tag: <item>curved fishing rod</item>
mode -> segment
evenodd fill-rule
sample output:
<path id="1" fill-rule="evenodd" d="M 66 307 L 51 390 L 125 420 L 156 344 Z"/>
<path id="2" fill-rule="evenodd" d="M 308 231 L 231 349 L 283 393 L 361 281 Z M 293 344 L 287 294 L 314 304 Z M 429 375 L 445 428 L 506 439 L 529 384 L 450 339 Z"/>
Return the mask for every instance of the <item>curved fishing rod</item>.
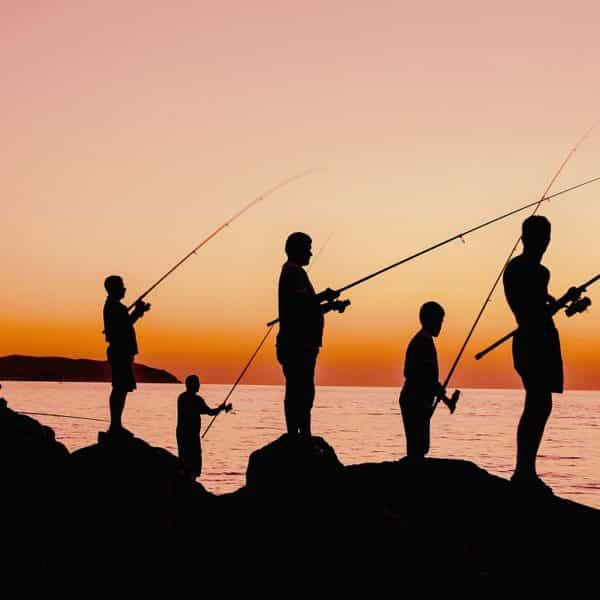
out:
<path id="1" fill-rule="evenodd" d="M 511 250 L 483 303 L 449 371 L 447 376 L 442 385 L 442 389 L 446 389 L 457 367 L 472 336 L 487 307 L 496 288 L 507 266 L 515 252 L 521 239 L 520 235 Z M 563 160 L 548 184 L 539 200 L 531 205 L 534 209 L 531 214 L 535 215 L 542 203 L 553 196 L 547 196 L 547 194 L 579 147 L 587 138 L 600 121 L 593 124 L 584 134 L 571 149 Z M 440 398 L 436 398 L 433 405 L 432 410 L 434 410 L 439 402 Z"/>
<path id="2" fill-rule="evenodd" d="M 403 264 L 459 239 L 463 240 L 464 237 L 478 230 L 539 204 L 544 201 L 548 201 L 559 196 L 587 185 L 600 180 L 599 176 L 555 193 L 551 195 L 542 197 L 541 199 L 525 205 L 464 231 L 415 253 L 364 277 L 334 291 L 339 294 Z M 266 326 L 271 326 L 277 323 L 280 319 L 275 319 L 268 322 Z"/>
<path id="3" fill-rule="evenodd" d="M 127 309 L 131 310 L 137 303 L 141 301 L 163 281 L 193 255 L 203 246 L 228 226 L 252 207 L 259 203 L 283 187 L 316 171 L 318 169 L 311 169 L 297 174 L 282 181 L 267 190 L 247 204 L 230 218 L 211 233 L 198 244 L 187 254 L 167 271 L 151 286 L 132 303 Z"/>
<path id="4" fill-rule="evenodd" d="M 269 336 L 274 327 L 275 323 L 268 325 L 268 329 L 264 336 L 242 370 L 240 374 L 232 386 L 221 405 L 226 405 L 227 401 L 230 397 L 256 357 Z M 331 233 L 317 252 L 312 261 L 311 266 L 315 266 L 314 265 L 330 241 L 333 236 L 333 233 Z M 216 419 L 218 414 L 212 418 L 201 437 L 203 440 Z"/>

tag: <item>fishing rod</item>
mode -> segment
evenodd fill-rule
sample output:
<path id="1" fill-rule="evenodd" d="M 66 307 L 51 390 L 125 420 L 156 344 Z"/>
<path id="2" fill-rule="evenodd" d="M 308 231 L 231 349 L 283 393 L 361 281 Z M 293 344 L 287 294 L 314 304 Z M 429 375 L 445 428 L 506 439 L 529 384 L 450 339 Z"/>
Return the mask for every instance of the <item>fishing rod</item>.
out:
<path id="1" fill-rule="evenodd" d="M 198 244 L 187 254 L 167 271 L 151 286 L 137 298 L 137 300 L 127 307 L 127 310 L 134 308 L 136 304 L 140 302 L 163 281 L 193 255 L 203 246 L 251 208 L 259 203 L 283 187 L 316 171 L 316 168 L 299 173 L 281 181 L 258 196 L 251 201 L 211 233 Z"/>
<path id="2" fill-rule="evenodd" d="M 521 237 L 519 236 L 510 252 L 484 301 L 454 361 L 442 386 L 443 391 L 446 389 L 477 326 L 483 315 L 487 306 L 490 302 L 493 294 L 506 268 L 518 246 Z M 579 147 L 587 138 L 600 122 L 600 120 L 591 126 L 576 143 L 567 154 L 550 180 L 540 198 L 537 202 L 530 204 L 534 209 L 531 214 L 535 215 L 543 202 L 556 195 L 551 196 L 547 196 L 547 194 Z M 435 398 L 432 410 L 434 411 L 441 398 Z"/>
<path id="3" fill-rule="evenodd" d="M 222 405 L 226 405 L 226 403 L 256 357 L 274 328 L 274 323 L 269 325 L 266 333 L 249 359 L 223 401 Z M 314 265 L 330 241 L 333 236 L 332 232 L 328 237 L 317 252 L 312 261 L 311 267 Z M 212 418 L 201 437 L 203 440 L 216 419 L 218 414 Z"/>
<path id="4" fill-rule="evenodd" d="M 580 297 L 587 289 L 591 285 L 600 279 L 600 273 L 587 282 L 575 288 L 557 301 L 551 309 L 549 314 L 554 315 L 564 308 L 565 314 L 569 317 L 585 311 L 592 303 L 590 298 L 586 297 Z M 480 360 L 484 356 L 514 336 L 520 328 L 516 328 L 480 352 L 475 355 L 476 360 Z"/>
<path id="5" fill-rule="evenodd" d="M 544 195 L 541 199 L 522 206 L 455 235 L 413 254 L 357 280 L 343 287 L 333 291 L 338 295 L 345 291 L 365 282 L 392 269 L 448 244 L 459 239 L 464 241 L 464 237 L 478 230 L 539 204 L 544 201 L 549 201 L 552 199 L 592 183 L 600 180 L 600 176 L 583 182 L 560 191 L 548 196 Z M 275 325 L 280 319 L 275 319 L 268 322 L 267 326 Z M 334 307 L 333 310 L 338 310 Z"/>
<path id="6" fill-rule="evenodd" d="M 248 369 L 259 352 L 269 336 L 274 327 L 274 325 L 270 326 L 260 342 L 258 346 L 247 362 L 240 374 L 234 383 L 223 401 L 222 405 L 225 406 L 228 400 L 245 374 Z M 201 439 L 205 439 L 204 438 L 217 418 L 218 414 L 212 418 L 201 437 Z"/>
<path id="7" fill-rule="evenodd" d="M 74 419 L 81 420 L 86 420 L 104 422 L 109 422 L 108 420 L 96 418 L 67 415 L 53 413 L 37 412 L 32 412 L 18 411 L 19 413 L 24 415 L 43 416 L 49 416 L 54 417 Z"/>

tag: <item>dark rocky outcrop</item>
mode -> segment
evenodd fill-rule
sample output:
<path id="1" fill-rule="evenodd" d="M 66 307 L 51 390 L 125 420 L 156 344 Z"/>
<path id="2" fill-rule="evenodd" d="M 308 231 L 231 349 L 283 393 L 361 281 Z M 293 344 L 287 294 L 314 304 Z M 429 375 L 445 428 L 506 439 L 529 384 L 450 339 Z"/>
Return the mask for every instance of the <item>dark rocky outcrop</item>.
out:
<path id="1" fill-rule="evenodd" d="M 38 357 L 15 355 L 0 357 L 0 380 L 49 381 L 80 382 L 106 382 L 111 381 L 111 372 L 109 364 L 105 361 L 86 359 L 73 359 L 61 357 Z M 135 363 L 133 367 L 136 380 L 140 383 L 179 383 L 178 379 L 167 371 Z"/>
<path id="2" fill-rule="evenodd" d="M 324 439 L 294 440 L 285 435 L 250 455 L 246 486 L 233 493 L 216 496 L 186 478 L 178 458 L 137 438 L 100 436 L 99 443 L 69 455 L 47 428 L 4 407 L 0 408 L 1 473 L 10 501 L 2 516 L 15 524 L 12 541 L 21 545 L 21 555 L 30 571 L 37 570 L 63 581 L 75 573 L 89 581 L 114 577 L 138 582 L 152 577 L 194 580 L 197 574 L 218 580 L 223 595 L 242 585 L 247 590 L 265 590 L 281 579 L 285 590 L 298 593 L 300 587 L 353 591 L 356 582 L 400 587 L 412 579 L 425 586 L 473 583 L 489 592 L 498 583 L 545 580 L 579 582 L 594 576 L 596 551 L 590 553 L 600 532 L 600 511 L 549 495 L 519 491 L 508 482 L 462 460 L 429 459 L 419 466 L 404 460 L 344 467 Z M 26 557 L 24 552 L 33 546 L 37 550 Z"/>
<path id="3" fill-rule="evenodd" d="M 68 450 L 60 443 L 56 441 L 53 430 L 28 417 L 11 410 L 4 399 L 0 399 L 0 479 L 2 483 L 0 494 L 0 517 L 2 525 L 2 546 L 6 553 L 6 558 L 2 565 L 8 573 L 15 567 L 25 565 L 33 571 L 48 567 L 63 518 L 63 491 L 65 487 L 69 456 Z"/>
<path id="4" fill-rule="evenodd" d="M 293 438 L 286 434 L 266 446 L 253 452 L 250 456 L 246 476 L 247 487 L 257 493 L 272 492 L 270 493 L 286 492 L 292 489 L 297 493 L 301 491 L 308 491 L 317 486 L 333 486 L 340 478 L 343 472 L 343 466 L 337 457 L 332 447 L 321 437 L 303 438 Z"/>

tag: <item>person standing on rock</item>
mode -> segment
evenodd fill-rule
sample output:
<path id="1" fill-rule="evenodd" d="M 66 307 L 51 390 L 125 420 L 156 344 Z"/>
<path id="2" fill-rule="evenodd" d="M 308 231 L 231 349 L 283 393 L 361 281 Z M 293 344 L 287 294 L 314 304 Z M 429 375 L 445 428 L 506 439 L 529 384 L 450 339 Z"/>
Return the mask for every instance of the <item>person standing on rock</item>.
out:
<path id="1" fill-rule="evenodd" d="M 223 411 L 228 412 L 232 409 L 232 404 L 222 404 L 213 409 L 208 406 L 205 401 L 198 393 L 200 386 L 200 381 L 198 375 L 189 375 L 185 381 L 186 391 L 179 395 L 177 405 L 177 426 L 176 433 L 179 457 L 183 463 L 187 474 L 192 480 L 200 476 L 202 468 L 202 456 L 200 435 L 201 423 L 201 415 L 206 414 L 214 416 Z"/>
<path id="2" fill-rule="evenodd" d="M 282 267 L 278 285 L 279 329 L 276 344 L 277 359 L 282 366 L 285 382 L 284 412 L 288 435 L 307 437 L 311 437 L 311 414 L 315 393 L 314 377 L 317 357 L 322 343 L 324 324 L 323 313 L 329 310 L 344 310 L 333 302 L 340 294 L 329 288 L 317 295 L 304 268 L 309 264 L 312 253 L 312 240 L 306 233 L 296 232 L 289 235 L 285 245 L 285 250 L 288 259 Z"/>
<path id="3" fill-rule="evenodd" d="M 439 381 L 439 372 L 436 349 L 433 338 L 439 335 L 445 314 L 443 307 L 436 302 L 429 301 L 421 306 L 419 314 L 421 329 L 414 335 L 407 348 L 404 369 L 405 380 L 399 399 L 406 439 L 407 457 L 414 462 L 421 462 L 430 449 L 430 424 L 434 400 L 438 397 L 445 402 L 452 414 L 455 408 L 455 400 L 447 398 L 443 387 Z"/>
<path id="4" fill-rule="evenodd" d="M 133 370 L 134 357 L 138 352 L 137 342 L 134 323 L 150 309 L 150 305 L 140 300 L 135 305 L 131 315 L 121 301 L 125 295 L 126 290 L 122 277 L 113 274 L 105 279 L 104 286 L 108 295 L 105 302 L 103 311 L 104 329 L 105 338 L 108 343 L 107 356 L 112 372 L 112 389 L 109 400 L 110 410 L 110 425 L 108 433 L 118 435 L 132 435 L 122 424 L 122 416 L 127 394 L 137 388 Z"/>
<path id="5" fill-rule="evenodd" d="M 552 310 L 556 303 L 568 300 L 576 300 L 579 294 L 577 288 L 572 288 L 558 301 L 548 294 L 549 270 L 540 262 L 549 244 L 551 236 L 551 224 L 544 216 L 533 215 L 522 223 L 522 253 L 511 260 L 503 273 L 503 281 L 505 296 L 518 324 L 518 328 L 513 338 L 512 350 L 514 367 L 521 378 L 525 389 L 525 406 L 517 430 L 517 452 L 516 467 L 511 481 L 521 487 L 551 493 L 551 489 L 538 476 L 536 470 L 536 459 L 546 424 L 552 411 L 552 393 L 563 393 L 563 367 L 559 335 L 552 318 Z"/>

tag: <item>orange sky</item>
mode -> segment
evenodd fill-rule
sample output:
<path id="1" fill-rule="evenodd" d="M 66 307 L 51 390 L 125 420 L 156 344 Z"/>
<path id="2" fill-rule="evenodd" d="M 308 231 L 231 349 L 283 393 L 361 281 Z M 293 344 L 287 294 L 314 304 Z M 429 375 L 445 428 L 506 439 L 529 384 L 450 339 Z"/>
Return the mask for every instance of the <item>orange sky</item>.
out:
<path id="1" fill-rule="evenodd" d="M 267 187 L 306 168 L 324 169 L 281 190 L 232 225 L 152 294 L 153 309 L 139 324 L 140 362 L 171 370 L 181 377 L 196 371 L 207 382 L 232 382 L 262 336 L 265 322 L 276 315 L 276 287 L 285 236 L 295 229 L 311 233 L 316 248 L 333 236 L 310 273 L 316 287 L 338 287 L 491 216 L 537 199 L 575 141 L 600 116 L 598 76 L 600 6 L 592 2 L 506 1 L 496 6 L 474 1 L 403 3 L 304 2 L 301 6 L 278 2 L 109 2 L 3 3 L 0 8 L 0 67 L 3 74 L 2 115 L 2 273 L 0 354 L 16 354 L 104 357 L 101 316 L 104 276 L 121 273 L 132 296 L 140 292 L 212 230 Z M 444 374 L 520 229 L 518 216 L 404 266 L 351 291 L 352 307 L 343 315 L 329 314 L 317 383 L 345 385 L 400 385 L 404 348 L 416 328 L 416 314 L 422 301 L 436 299 L 446 307 L 447 319 L 438 346 Z M 544 261 L 552 270 L 551 291 L 556 295 L 599 272 L 600 187 L 592 186 L 554 201 L 542 211 L 553 221 L 553 241 Z M 455 383 L 465 386 L 516 386 L 508 346 L 477 364 L 472 354 L 514 325 L 500 291 L 493 300 L 457 373 Z M 559 319 L 568 387 L 599 389 L 600 319 L 594 307 L 585 315 Z M 600 127 L 578 151 L 553 189 L 557 190 L 600 174 Z M 270 341 L 245 381 L 280 383 L 282 379 Z"/>

